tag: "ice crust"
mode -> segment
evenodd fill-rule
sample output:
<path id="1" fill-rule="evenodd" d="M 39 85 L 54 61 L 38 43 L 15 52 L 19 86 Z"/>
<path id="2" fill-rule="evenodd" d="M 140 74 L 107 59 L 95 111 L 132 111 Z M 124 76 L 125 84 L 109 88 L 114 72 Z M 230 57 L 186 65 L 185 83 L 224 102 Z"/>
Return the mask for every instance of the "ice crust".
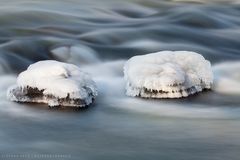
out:
<path id="1" fill-rule="evenodd" d="M 212 85 L 213 81 L 213 75 L 210 62 L 206 60 L 203 56 L 199 54 L 194 52 L 184 51 L 162 51 L 145 55 L 135 56 L 131 58 L 125 63 L 124 68 L 124 77 L 126 81 L 126 94 L 129 96 L 138 96 L 146 98 L 174 98 L 187 97 L 187 96 L 203 90 L 204 89 L 210 89 Z"/>
<path id="2" fill-rule="evenodd" d="M 49 106 L 59 106 L 57 105 L 66 106 L 73 106 L 82 107 L 90 104 L 97 95 L 97 91 L 95 82 L 92 79 L 90 75 L 80 70 L 80 68 L 72 64 L 69 64 L 52 60 L 48 60 L 44 61 L 40 61 L 29 66 L 26 71 L 24 71 L 18 75 L 17 81 L 16 85 L 9 88 L 7 95 L 8 99 L 13 101 L 26 102 L 31 102 L 48 103 Z M 33 91 L 42 92 L 42 96 L 35 97 L 27 92 L 31 90 Z"/>

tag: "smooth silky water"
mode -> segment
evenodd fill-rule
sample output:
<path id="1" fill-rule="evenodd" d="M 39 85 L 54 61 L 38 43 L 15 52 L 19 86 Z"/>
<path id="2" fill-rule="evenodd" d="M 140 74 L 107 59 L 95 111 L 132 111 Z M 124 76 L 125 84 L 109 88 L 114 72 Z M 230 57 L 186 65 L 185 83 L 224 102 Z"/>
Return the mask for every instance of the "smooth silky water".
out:
<path id="1" fill-rule="evenodd" d="M 238 160 L 240 156 L 240 35 L 240 1 L 230 1 L 217 0 L 213 1 L 201 0 L 194 1 L 166 0 L 125 0 L 121 1 L 99 0 L 70 0 L 66 1 L 48 0 L 0 0 L 0 137 L 0 159 L 15 159 L 5 157 L 13 154 L 26 155 L 66 155 L 65 159 L 121 159 L 127 159 L 200 160 Z M 212 63 L 215 80 L 214 90 L 204 92 L 182 99 L 163 99 L 155 100 L 127 97 L 125 93 L 125 83 L 123 77 L 123 66 L 126 60 L 132 56 L 139 54 L 145 54 L 162 50 L 188 50 L 200 53 Z M 29 64 L 45 59 L 53 59 L 76 64 L 92 75 L 98 86 L 99 94 L 93 105 L 85 109 L 64 109 L 50 108 L 42 104 L 22 104 L 10 102 L 6 99 L 6 91 L 9 86 L 15 83 L 17 74 L 25 69 Z M 72 55 L 64 56 L 51 53 L 56 47 L 78 45 L 81 52 Z M 53 159 L 48 156 L 42 159 Z M 27 159 L 22 157 L 16 159 Z"/>

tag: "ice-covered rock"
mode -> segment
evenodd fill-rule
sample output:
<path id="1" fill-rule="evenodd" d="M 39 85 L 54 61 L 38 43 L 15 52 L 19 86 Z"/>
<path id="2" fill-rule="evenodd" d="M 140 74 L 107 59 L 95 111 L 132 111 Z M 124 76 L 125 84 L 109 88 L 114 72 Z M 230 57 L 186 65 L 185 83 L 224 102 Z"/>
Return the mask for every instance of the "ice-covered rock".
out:
<path id="1" fill-rule="evenodd" d="M 212 85 L 213 81 L 213 75 L 210 62 L 204 59 L 204 57 L 198 53 L 186 51 L 162 51 L 160 52 L 138 56 L 133 57 L 127 61 L 124 67 L 124 77 L 126 81 L 126 94 L 130 96 L 138 96 L 148 98 L 174 98 L 187 97 L 187 96 L 203 90 L 204 89 L 210 89 Z"/>
<path id="2" fill-rule="evenodd" d="M 7 94 L 8 99 L 13 101 L 22 102 L 29 102 L 46 103 L 50 106 L 66 106 L 83 107 L 88 105 L 92 103 L 94 99 L 97 95 L 97 91 L 95 83 L 90 76 L 90 75 L 80 70 L 80 68 L 74 65 L 60 62 L 52 60 L 48 60 L 44 61 L 40 61 L 29 66 L 26 71 L 20 73 L 17 79 L 17 84 L 9 88 Z"/>

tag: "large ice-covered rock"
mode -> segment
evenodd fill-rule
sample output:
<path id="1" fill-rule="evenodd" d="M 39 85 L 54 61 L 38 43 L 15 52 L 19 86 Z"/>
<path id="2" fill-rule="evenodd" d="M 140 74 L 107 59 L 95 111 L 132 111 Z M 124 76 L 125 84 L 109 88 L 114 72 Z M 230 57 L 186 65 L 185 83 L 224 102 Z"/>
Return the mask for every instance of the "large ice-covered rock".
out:
<path id="1" fill-rule="evenodd" d="M 52 60 L 48 60 L 44 61 L 40 61 L 29 66 L 26 71 L 20 73 L 17 79 L 17 84 L 9 88 L 7 95 L 8 99 L 19 102 L 29 102 L 46 103 L 50 106 L 67 106 L 82 107 L 87 106 L 92 103 L 97 94 L 96 84 L 95 83 L 90 76 L 90 75 L 80 70 L 80 68 L 74 65 L 60 62 Z"/>
<path id="2" fill-rule="evenodd" d="M 160 52 L 138 56 L 133 57 L 127 61 L 124 67 L 124 77 L 127 83 L 126 86 L 126 94 L 130 96 L 138 96 L 148 98 L 174 98 L 187 97 L 187 96 L 203 90 L 204 89 L 210 89 L 212 85 L 213 81 L 213 75 L 210 62 L 204 59 L 204 57 L 198 53 L 186 51 L 162 51 Z"/>

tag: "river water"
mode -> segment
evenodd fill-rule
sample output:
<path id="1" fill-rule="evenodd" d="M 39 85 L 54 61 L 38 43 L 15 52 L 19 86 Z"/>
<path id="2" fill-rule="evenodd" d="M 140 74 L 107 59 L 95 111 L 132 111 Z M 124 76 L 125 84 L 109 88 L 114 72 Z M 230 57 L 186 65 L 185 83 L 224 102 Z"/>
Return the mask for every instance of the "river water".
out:
<path id="1" fill-rule="evenodd" d="M 51 155 L 63 155 L 63 158 L 53 157 L 57 159 L 110 159 L 127 159 L 200 160 L 238 160 L 240 156 L 240 38 L 240 1 L 202 0 L 144 0 L 100 0 L 70 0 L 66 1 L 48 0 L 0 0 L 0 125 L 0 159 L 31 159 L 35 156 L 48 155 L 37 159 L 52 159 Z M 147 100 L 139 98 L 130 98 L 125 95 L 122 67 L 127 59 L 135 55 L 150 53 L 162 50 L 188 50 L 200 53 L 212 63 L 215 78 L 213 90 L 202 93 L 182 99 L 160 100 Z M 6 99 L 6 88 L 15 83 L 17 74 L 25 69 L 29 64 L 45 59 L 53 59 L 76 64 L 92 75 L 97 84 L 99 91 L 99 95 L 93 105 L 86 109 L 79 110 L 73 109 L 51 109 L 42 104 L 21 104 L 10 102 Z M 80 52 L 66 55 L 53 54 L 52 48 L 77 46 Z"/>

